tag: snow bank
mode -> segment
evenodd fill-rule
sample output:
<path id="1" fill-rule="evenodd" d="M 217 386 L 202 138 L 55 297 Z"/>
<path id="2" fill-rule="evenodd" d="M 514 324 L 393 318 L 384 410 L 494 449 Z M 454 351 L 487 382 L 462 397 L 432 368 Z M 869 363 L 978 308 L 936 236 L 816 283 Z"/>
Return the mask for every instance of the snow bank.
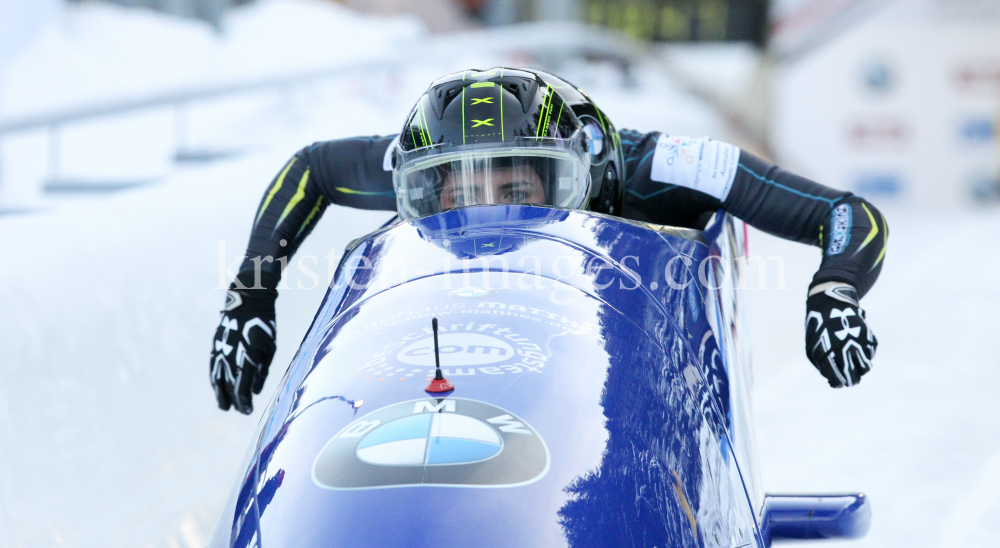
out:
<path id="1" fill-rule="evenodd" d="M 69 4 L 62 15 L 19 55 L 0 80 L 0 119 L 46 114 L 216 86 L 281 78 L 389 56 L 404 42 L 418 39 L 426 33 L 417 19 L 405 17 L 384 18 L 358 14 L 332 2 L 313 0 L 266 0 L 229 12 L 218 35 L 208 25 L 137 8 L 131 9 L 100 3 Z M 263 144 L 273 144 L 307 116 L 295 116 L 296 87 L 279 93 L 273 89 L 193 103 L 182 114 L 172 105 L 64 125 L 54 132 L 44 128 L 5 135 L 0 141 L 0 206 L 33 208 L 44 205 L 43 187 L 52 183 L 82 187 L 137 184 L 161 178 L 175 170 L 174 155 L 186 147 L 217 151 L 240 151 Z M 283 115 L 291 119 L 275 124 Z"/>
<path id="2" fill-rule="evenodd" d="M 118 99 L 140 98 L 152 93 L 295 74 L 375 58 L 393 51 L 400 42 L 417 39 L 425 32 L 418 20 L 408 17 L 383 18 L 359 14 L 334 3 L 315 0 L 264 0 L 228 13 L 223 21 L 223 34 L 217 34 L 205 23 L 170 17 L 140 8 L 127 8 L 101 3 L 87 3 L 67 6 L 60 19 L 47 26 L 38 38 L 10 63 L 0 101 L 0 117 L 49 112 L 98 102 L 106 104 Z"/>
<path id="3" fill-rule="evenodd" d="M 0 4 L 0 76 L 9 58 L 22 48 L 24 43 L 28 41 L 41 26 L 57 12 L 60 0 L 31 0 L 29 1 L 6 1 Z"/>
<path id="4" fill-rule="evenodd" d="M 208 381 L 208 355 L 225 289 L 219 289 L 220 241 L 230 256 L 243 254 L 256 205 L 274 170 L 288 159 L 284 150 L 178 174 L 166 184 L 72 204 L 41 214 L 0 217 L 0 278 L 0 498 L 0 546 L 204 546 L 228 494 L 258 418 L 218 411 Z M 325 283 L 312 286 L 306 279 L 283 292 L 278 304 L 278 352 L 265 394 L 270 394 L 292 356 L 324 294 Z M 348 241 L 386 221 L 388 214 L 347 210 L 332 207 L 300 254 L 320 257 L 317 272 L 324 276 L 327 254 L 336 259 Z M 258 416 L 267 398 L 257 398 Z"/>

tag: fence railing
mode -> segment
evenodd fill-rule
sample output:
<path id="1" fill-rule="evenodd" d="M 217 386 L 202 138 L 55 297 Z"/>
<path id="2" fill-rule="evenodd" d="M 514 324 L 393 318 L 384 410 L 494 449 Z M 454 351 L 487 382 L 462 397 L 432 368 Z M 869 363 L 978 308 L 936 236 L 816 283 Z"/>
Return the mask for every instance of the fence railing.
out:
<path id="1" fill-rule="evenodd" d="M 172 108 L 177 129 L 175 139 L 175 159 L 185 160 L 185 115 L 190 104 L 249 93 L 279 89 L 292 89 L 315 82 L 347 76 L 351 74 L 397 69 L 434 59 L 446 59 L 456 51 L 503 55 L 520 54 L 541 66 L 553 66 L 566 59 L 580 57 L 612 60 L 622 67 L 624 76 L 629 74 L 628 68 L 634 59 L 645 51 L 645 47 L 628 38 L 602 28 L 567 22 L 541 22 L 515 25 L 434 37 L 423 41 L 419 47 L 409 48 L 394 57 L 338 66 L 299 73 L 230 83 L 200 86 L 160 92 L 141 97 L 89 104 L 47 112 L 0 119 L 0 140 L 20 132 L 46 130 L 48 134 L 49 179 L 58 172 L 62 151 L 60 136 L 63 127 L 72 124 L 156 109 Z M 0 160 L 0 197 L 3 192 L 3 166 Z"/>

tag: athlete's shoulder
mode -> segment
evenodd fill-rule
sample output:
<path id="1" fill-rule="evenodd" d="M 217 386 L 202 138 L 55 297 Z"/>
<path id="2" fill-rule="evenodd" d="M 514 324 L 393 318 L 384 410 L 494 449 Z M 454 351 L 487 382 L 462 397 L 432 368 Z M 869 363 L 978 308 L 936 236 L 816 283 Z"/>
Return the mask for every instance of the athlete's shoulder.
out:
<path id="1" fill-rule="evenodd" d="M 393 191 L 391 153 L 395 135 L 382 136 L 372 135 L 329 140 L 314 143 L 302 149 L 298 155 L 302 158 L 304 166 L 310 170 L 310 180 L 316 185 L 327 200 L 332 203 L 365 209 L 395 210 L 395 195 Z"/>
<path id="2" fill-rule="evenodd" d="M 393 135 L 382 136 L 378 135 L 359 136 L 315 142 L 300 151 L 311 159 L 324 160 L 357 160 L 371 156 L 384 156 L 397 136 Z"/>
<path id="3" fill-rule="evenodd" d="M 706 137 L 694 138 L 655 131 L 644 133 L 632 130 L 623 130 L 620 134 L 625 162 L 626 182 L 629 186 L 629 191 L 635 191 L 642 195 L 660 195 L 674 188 L 685 188 L 705 194 L 717 200 L 725 200 L 733 183 L 740 156 L 740 149 L 736 146 Z"/>
<path id="4" fill-rule="evenodd" d="M 634 143 L 643 139 L 644 137 L 658 133 L 659 132 L 642 132 L 632 129 L 622 129 L 618 130 L 618 134 L 623 143 L 627 142 Z"/>
<path id="5" fill-rule="evenodd" d="M 626 157 L 635 151 L 641 150 L 645 148 L 648 143 L 655 143 L 661 132 L 642 132 L 631 129 L 623 129 L 618 131 L 618 135 L 622 148 L 623 153 Z"/>

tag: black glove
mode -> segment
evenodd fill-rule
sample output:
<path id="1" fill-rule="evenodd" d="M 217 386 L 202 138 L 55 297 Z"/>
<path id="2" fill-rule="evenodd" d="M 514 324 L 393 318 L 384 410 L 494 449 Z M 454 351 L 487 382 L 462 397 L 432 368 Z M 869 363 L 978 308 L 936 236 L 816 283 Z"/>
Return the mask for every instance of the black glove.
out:
<path id="1" fill-rule="evenodd" d="M 276 347 L 275 343 L 276 327 L 274 304 L 278 293 L 272 289 L 235 289 L 235 283 L 227 293 L 226 304 L 221 313 L 222 318 L 214 339 L 210 365 L 210 379 L 220 408 L 227 411 L 232 404 L 240 413 L 249 414 L 253 411 L 251 392 L 259 395 L 266 378 Z"/>
<path id="2" fill-rule="evenodd" d="M 867 324 L 864 310 L 859 307 L 857 292 L 854 287 L 843 283 L 830 282 L 817 285 L 811 290 L 807 302 L 806 335 L 806 353 L 814 365 L 834 388 L 856 385 L 862 376 L 870 370 L 877 346 L 877 340 Z"/>

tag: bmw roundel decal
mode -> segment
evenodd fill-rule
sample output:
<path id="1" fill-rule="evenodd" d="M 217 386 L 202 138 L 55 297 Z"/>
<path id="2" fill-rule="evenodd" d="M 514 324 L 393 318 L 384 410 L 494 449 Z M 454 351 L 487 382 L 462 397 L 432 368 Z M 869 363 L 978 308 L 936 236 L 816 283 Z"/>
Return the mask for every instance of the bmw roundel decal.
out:
<path id="1" fill-rule="evenodd" d="M 528 423 L 507 410 L 481 401 L 456 398 L 426 398 L 398 403 L 382 408 L 354 420 L 330 439 L 317 456 L 312 469 L 313 480 L 318 486 L 329 489 L 363 489 L 426 485 L 470 487 L 504 487 L 532 483 L 545 475 L 549 467 L 549 453 L 542 438 Z"/>

